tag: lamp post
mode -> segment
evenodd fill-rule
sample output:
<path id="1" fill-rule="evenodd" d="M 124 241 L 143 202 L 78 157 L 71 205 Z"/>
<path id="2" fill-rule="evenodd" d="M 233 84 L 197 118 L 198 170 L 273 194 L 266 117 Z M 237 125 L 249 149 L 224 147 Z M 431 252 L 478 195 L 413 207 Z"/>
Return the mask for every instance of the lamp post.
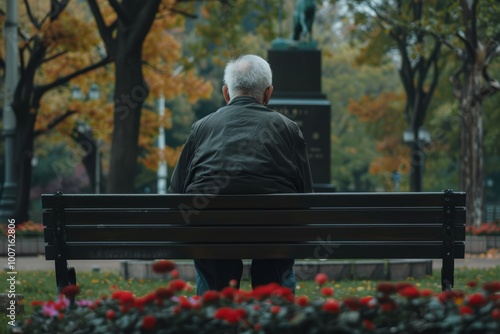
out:
<path id="1" fill-rule="evenodd" d="M 423 148 L 431 142 L 430 134 L 424 127 L 420 127 L 415 131 L 412 129 L 406 129 L 403 134 L 403 141 L 411 147 L 410 160 L 411 165 L 410 176 L 410 190 L 413 191 L 418 192 L 422 191 L 423 172 L 425 161 L 425 154 Z"/>
<path id="2" fill-rule="evenodd" d="M 3 126 L 2 133 L 4 140 L 5 153 L 4 168 L 4 183 L 2 189 L 2 197 L 0 203 L 0 216 L 2 224 L 5 218 L 12 218 L 13 216 L 16 202 L 17 186 L 15 174 L 14 161 L 15 134 L 16 128 L 16 118 L 12 107 L 13 95 L 18 82 L 18 76 L 17 49 L 18 45 L 17 32 L 18 28 L 17 19 L 18 14 L 17 7 L 17 0 L 7 0 L 6 19 L 4 27 L 5 41 L 5 78 L 4 93 Z"/>
<path id="3" fill-rule="evenodd" d="M 157 194 L 166 194 L 168 186 L 167 184 L 168 168 L 166 161 L 162 160 L 158 164 L 157 179 Z M 158 139 L 158 148 L 160 152 L 164 151 L 165 147 L 165 131 L 164 127 L 160 125 Z M 157 108 L 160 119 L 164 118 L 165 110 L 165 99 L 162 94 L 156 101 L 157 103 Z"/>

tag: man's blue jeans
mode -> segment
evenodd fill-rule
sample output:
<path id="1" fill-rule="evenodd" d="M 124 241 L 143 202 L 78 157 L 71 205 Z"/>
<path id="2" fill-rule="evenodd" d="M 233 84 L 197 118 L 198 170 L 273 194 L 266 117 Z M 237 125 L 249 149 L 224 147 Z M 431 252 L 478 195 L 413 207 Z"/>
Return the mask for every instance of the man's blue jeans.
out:
<path id="1" fill-rule="evenodd" d="M 194 260 L 196 271 L 197 294 L 200 295 L 209 290 L 215 290 L 219 291 L 228 286 L 230 281 L 234 279 L 237 283 L 237 288 L 239 288 L 241 278 L 243 270 L 243 265 L 241 260 L 238 259 L 234 260 Z M 251 264 L 250 273 L 252 286 L 253 288 L 271 283 L 276 283 L 289 288 L 295 292 L 295 275 L 293 269 L 294 259 L 254 259 Z"/>

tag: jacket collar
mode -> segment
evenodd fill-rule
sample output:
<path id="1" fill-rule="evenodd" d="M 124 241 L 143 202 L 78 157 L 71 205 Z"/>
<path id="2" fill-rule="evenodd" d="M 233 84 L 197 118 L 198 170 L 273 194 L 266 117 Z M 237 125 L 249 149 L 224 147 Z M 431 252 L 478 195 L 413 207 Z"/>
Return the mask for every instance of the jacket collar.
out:
<path id="1" fill-rule="evenodd" d="M 243 105 L 251 103 L 256 103 L 260 104 L 258 100 L 256 98 L 249 96 L 238 96 L 234 98 L 226 105 Z"/>

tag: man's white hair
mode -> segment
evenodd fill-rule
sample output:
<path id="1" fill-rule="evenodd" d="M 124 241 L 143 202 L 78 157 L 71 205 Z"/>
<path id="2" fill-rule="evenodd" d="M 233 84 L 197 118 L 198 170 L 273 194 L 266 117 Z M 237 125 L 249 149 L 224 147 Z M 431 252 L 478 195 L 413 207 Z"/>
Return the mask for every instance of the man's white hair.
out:
<path id="1" fill-rule="evenodd" d="M 228 62 L 225 69 L 224 78 L 224 84 L 227 84 L 230 100 L 239 95 L 251 96 L 256 98 L 260 103 L 263 99 L 266 88 L 272 85 L 272 72 L 270 66 L 267 61 L 260 57 L 255 55 L 244 55 L 235 60 Z"/>

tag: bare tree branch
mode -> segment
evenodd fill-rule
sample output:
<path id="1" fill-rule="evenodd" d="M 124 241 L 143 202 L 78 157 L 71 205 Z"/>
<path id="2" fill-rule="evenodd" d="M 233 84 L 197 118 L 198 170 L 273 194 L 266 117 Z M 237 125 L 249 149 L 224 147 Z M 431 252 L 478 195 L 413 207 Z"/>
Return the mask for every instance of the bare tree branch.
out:
<path id="1" fill-rule="evenodd" d="M 43 62 L 44 63 L 48 62 L 57 58 L 63 55 L 68 53 L 68 51 L 66 50 L 64 51 L 62 51 L 51 56 L 44 59 Z"/>
<path id="2" fill-rule="evenodd" d="M 459 69 L 453 73 L 450 77 L 450 81 L 452 84 L 453 90 L 453 94 L 457 99 L 461 98 L 462 88 L 462 84 L 460 78 L 460 77 L 465 70 L 466 63 L 464 62 L 463 61 Z"/>
<path id="3" fill-rule="evenodd" d="M 72 79 L 80 75 L 91 71 L 100 67 L 104 66 L 112 61 L 109 57 L 103 59 L 98 62 L 81 69 L 70 74 L 64 77 L 59 78 L 51 83 L 43 86 L 40 86 L 39 89 L 40 95 L 56 87 L 66 83 L 70 81 Z"/>
<path id="4" fill-rule="evenodd" d="M 196 19 L 199 17 L 195 14 L 193 14 L 176 8 L 172 7 L 168 9 L 170 11 L 177 14 L 184 15 L 184 16 L 192 19 Z"/>
<path id="5" fill-rule="evenodd" d="M 41 129 L 34 131 L 34 138 L 35 138 L 47 132 L 55 127 L 67 118 L 77 112 L 69 110 L 64 113 L 65 114 L 60 115 L 53 119 L 45 129 Z"/>
<path id="6" fill-rule="evenodd" d="M 96 21 L 99 33 L 106 47 L 108 55 L 115 59 L 116 52 L 115 48 L 116 43 L 112 35 L 114 29 L 116 29 L 118 23 L 117 20 L 109 26 L 107 26 L 104 20 L 101 12 L 96 0 L 87 0 L 92 13 Z"/>
<path id="7" fill-rule="evenodd" d="M 29 17 L 31 22 L 38 30 L 41 29 L 41 25 L 42 26 L 35 16 L 34 16 L 32 12 L 31 7 L 28 0 L 24 0 L 24 3 L 27 11 L 28 17 Z"/>

